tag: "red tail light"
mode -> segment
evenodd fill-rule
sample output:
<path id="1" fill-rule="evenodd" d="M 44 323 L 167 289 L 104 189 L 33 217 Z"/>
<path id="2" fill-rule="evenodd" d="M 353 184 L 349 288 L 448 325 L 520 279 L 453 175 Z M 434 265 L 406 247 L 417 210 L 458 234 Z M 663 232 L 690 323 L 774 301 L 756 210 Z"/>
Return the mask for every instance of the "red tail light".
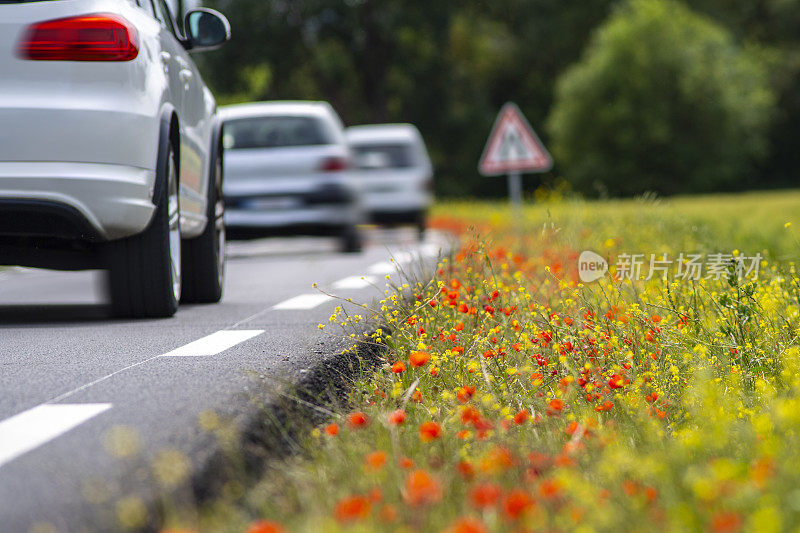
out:
<path id="1" fill-rule="evenodd" d="M 320 170 L 327 172 L 331 172 L 342 171 L 348 169 L 350 165 L 348 159 L 343 157 L 331 157 L 325 159 L 321 165 Z"/>
<path id="2" fill-rule="evenodd" d="M 29 26 L 18 47 L 18 53 L 21 58 L 31 60 L 66 61 L 130 61 L 138 56 L 138 38 L 136 30 L 130 22 L 117 15 L 104 13 L 46 21 Z"/>

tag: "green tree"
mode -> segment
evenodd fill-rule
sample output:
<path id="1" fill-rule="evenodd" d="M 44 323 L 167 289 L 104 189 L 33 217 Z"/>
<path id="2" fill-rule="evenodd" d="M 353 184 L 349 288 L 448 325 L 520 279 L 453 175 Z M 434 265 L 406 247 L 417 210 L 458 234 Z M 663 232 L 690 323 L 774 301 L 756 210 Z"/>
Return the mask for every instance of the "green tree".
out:
<path id="1" fill-rule="evenodd" d="M 566 72 L 558 83 L 554 108 L 548 122 L 554 156 L 566 176 L 578 189 L 591 194 L 628 195 L 651 190 L 666 194 L 734 188 L 752 183 L 753 164 L 766 154 L 768 127 L 775 101 L 764 65 L 752 52 L 742 50 L 723 27 L 688 9 L 684 4 L 668 0 L 632 0 L 621 7 L 598 31 L 580 62 Z"/>

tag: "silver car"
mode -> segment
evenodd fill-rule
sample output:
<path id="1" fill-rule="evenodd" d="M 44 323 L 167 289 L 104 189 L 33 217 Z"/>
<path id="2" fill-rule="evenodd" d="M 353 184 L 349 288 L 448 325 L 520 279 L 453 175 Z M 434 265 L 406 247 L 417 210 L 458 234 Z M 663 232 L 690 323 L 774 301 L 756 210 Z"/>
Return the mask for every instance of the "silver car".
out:
<path id="1" fill-rule="evenodd" d="M 229 23 L 219 13 L 201 8 L 187 13 L 180 30 L 164 0 L 78 0 L 38 1 L 22 0 L 0 5 L 0 264 L 65 269 L 108 268 L 113 311 L 118 315 L 132 317 L 161 317 L 174 315 L 179 301 L 216 302 L 221 298 L 224 267 L 224 235 L 221 181 L 222 150 L 216 104 L 188 53 L 218 47 L 230 37 Z"/>
<path id="2" fill-rule="evenodd" d="M 421 135 L 415 126 L 408 124 L 388 124 L 349 127 L 345 133 L 354 158 L 355 174 L 363 191 L 365 208 L 373 222 L 388 224 L 415 224 L 421 237 L 426 227 L 427 212 L 433 200 L 432 188 L 433 168 Z"/>
<path id="3" fill-rule="evenodd" d="M 351 155 L 345 142 L 341 120 L 329 104 L 322 102 L 264 102 L 223 107 L 220 112 L 224 124 L 225 168 L 226 179 L 223 188 L 226 205 L 225 221 L 229 234 L 246 237 L 282 234 L 332 235 L 339 238 L 343 252 L 358 252 L 362 246 L 358 226 L 364 220 L 359 191 L 350 173 Z"/>

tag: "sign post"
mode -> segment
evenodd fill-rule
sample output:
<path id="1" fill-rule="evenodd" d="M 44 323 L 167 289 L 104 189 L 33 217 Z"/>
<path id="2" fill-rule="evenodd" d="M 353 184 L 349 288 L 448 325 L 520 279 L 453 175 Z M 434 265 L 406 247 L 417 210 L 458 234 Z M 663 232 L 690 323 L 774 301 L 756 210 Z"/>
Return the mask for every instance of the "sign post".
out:
<path id="1" fill-rule="evenodd" d="M 522 181 L 521 172 L 513 171 L 507 175 L 510 200 L 511 204 L 517 207 L 521 206 L 522 202 Z"/>
<path id="2" fill-rule="evenodd" d="M 522 113 L 514 103 L 508 102 L 501 110 L 496 120 L 479 163 L 479 172 L 484 176 L 492 176 L 507 175 L 510 201 L 516 212 L 515 218 L 520 219 L 520 209 L 522 202 L 522 180 L 521 176 L 522 172 L 537 173 L 546 172 L 552 169 L 553 159 Z"/>

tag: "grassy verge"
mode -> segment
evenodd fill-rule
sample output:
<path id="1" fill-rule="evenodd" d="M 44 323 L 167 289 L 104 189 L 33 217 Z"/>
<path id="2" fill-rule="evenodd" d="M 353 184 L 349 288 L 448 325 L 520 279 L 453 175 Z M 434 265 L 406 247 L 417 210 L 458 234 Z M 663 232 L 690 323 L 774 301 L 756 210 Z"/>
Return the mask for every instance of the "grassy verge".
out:
<path id="1" fill-rule="evenodd" d="M 191 523 L 176 521 L 174 525 L 212 531 L 443 531 L 464 533 L 487 531 L 621 531 L 653 530 L 768 531 L 795 530 L 800 524 L 800 290 L 792 261 L 799 251 L 789 223 L 800 213 L 800 193 L 778 193 L 593 203 L 543 197 L 516 222 L 502 204 L 467 203 L 439 205 L 434 215 L 435 224 L 461 235 L 461 248 L 441 263 L 434 284 L 400 287 L 384 299 L 379 313 L 386 327 L 371 339 L 387 346 L 384 368 L 356 384 L 347 404 L 328 425 L 312 429 L 300 442 L 302 453 L 271 465 L 259 483 L 245 491 L 237 490 L 201 509 Z M 732 254 L 714 276 L 679 280 L 675 268 L 646 279 L 628 280 L 616 260 L 636 252 L 662 260 L 697 254 Z M 577 259 L 587 249 L 611 260 L 611 274 L 590 284 L 578 281 Z M 759 255 L 758 276 L 739 276 L 736 260 Z M 399 296 L 411 291 L 412 301 Z"/>

